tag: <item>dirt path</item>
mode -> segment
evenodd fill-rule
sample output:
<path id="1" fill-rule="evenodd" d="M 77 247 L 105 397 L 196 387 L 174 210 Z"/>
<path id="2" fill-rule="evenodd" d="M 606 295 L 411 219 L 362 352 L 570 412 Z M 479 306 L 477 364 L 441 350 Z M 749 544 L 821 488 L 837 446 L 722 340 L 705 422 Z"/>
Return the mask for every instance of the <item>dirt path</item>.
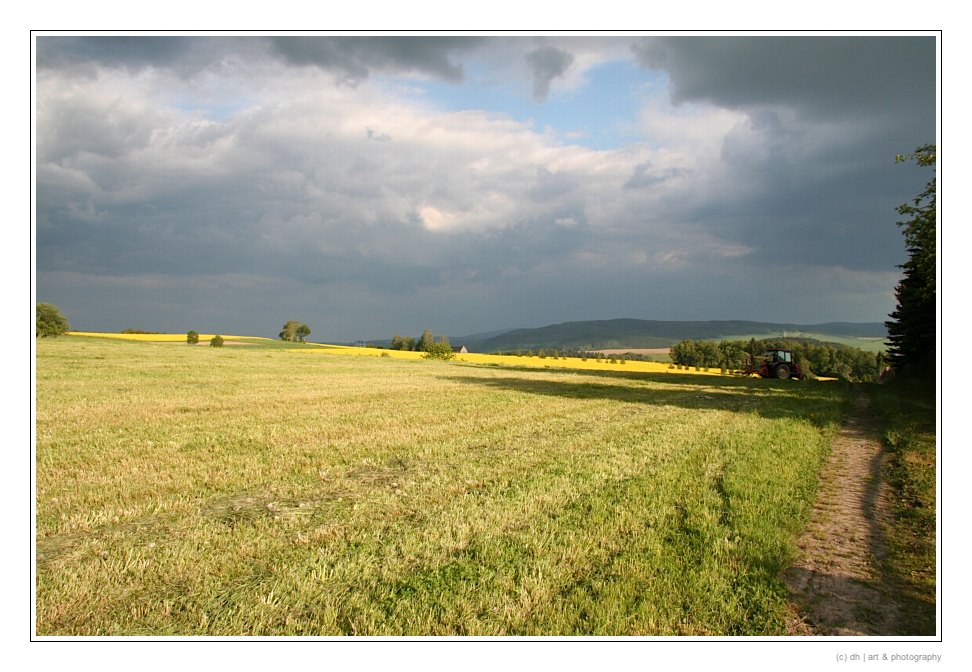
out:
<path id="1" fill-rule="evenodd" d="M 857 400 L 854 410 L 834 442 L 831 455 L 821 474 L 821 486 L 809 526 L 798 546 L 798 562 L 784 574 L 796 615 L 792 630 L 794 635 L 863 635 L 874 636 L 895 634 L 902 609 L 893 593 L 882 584 L 877 562 L 885 553 L 884 529 L 889 517 L 886 485 L 879 479 L 884 453 L 875 428 L 867 419 L 868 399 L 862 395 Z"/>

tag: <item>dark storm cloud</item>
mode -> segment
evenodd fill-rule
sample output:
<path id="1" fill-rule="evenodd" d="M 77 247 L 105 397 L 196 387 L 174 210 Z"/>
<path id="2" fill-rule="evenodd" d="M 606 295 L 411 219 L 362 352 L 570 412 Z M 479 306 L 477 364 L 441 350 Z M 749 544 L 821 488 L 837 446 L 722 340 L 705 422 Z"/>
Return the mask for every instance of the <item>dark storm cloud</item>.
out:
<path id="1" fill-rule="evenodd" d="M 39 36 L 37 40 L 36 59 L 38 69 L 67 71 L 76 77 L 94 77 L 99 69 L 121 69 L 131 72 L 138 72 L 150 68 L 170 71 L 181 77 L 191 77 L 207 69 L 218 70 L 228 65 L 233 59 L 246 58 L 253 59 L 264 55 L 270 46 L 261 37 L 224 37 L 214 38 L 183 36 Z"/>
<path id="2" fill-rule="evenodd" d="M 816 119 L 843 119 L 849 115 L 876 112 L 881 116 L 923 114 L 930 118 L 935 112 L 935 41 L 934 37 L 826 36 L 746 37 L 673 37 L 649 38 L 635 44 L 632 49 L 640 64 L 647 68 L 666 71 L 672 80 L 673 102 L 705 101 L 733 109 L 784 106 Z"/>
<path id="3" fill-rule="evenodd" d="M 90 62 L 112 67 L 123 67 L 129 69 L 136 69 L 152 65 L 168 65 L 183 59 L 186 53 L 198 39 L 184 37 L 150 36 L 98 36 L 94 37 L 38 36 L 37 41 L 37 65 L 41 68 L 61 68 Z"/>
<path id="4" fill-rule="evenodd" d="M 454 83 L 463 80 L 463 65 L 454 61 L 455 56 L 478 46 L 481 40 L 476 38 L 442 37 L 435 38 L 398 36 L 382 37 L 284 37 L 269 38 L 274 50 L 288 62 L 295 65 L 311 65 L 338 72 L 342 78 L 351 83 L 367 79 L 372 69 L 388 70 L 394 72 L 417 72 L 435 76 Z"/>
<path id="5" fill-rule="evenodd" d="M 642 67 L 664 70 L 671 80 L 671 100 L 677 104 L 704 103 L 747 113 L 747 120 L 724 138 L 721 157 L 728 181 L 714 199 L 698 198 L 684 206 L 683 215 L 693 226 L 712 232 L 728 242 L 751 247 L 754 263 L 833 265 L 851 269 L 877 270 L 891 268 L 903 260 L 903 247 L 894 223 L 894 210 L 924 178 L 912 167 L 895 165 L 893 156 L 935 139 L 935 39 L 927 37 L 670 37 L 643 39 L 632 48 Z M 646 185 L 652 181 L 649 173 L 636 171 L 626 186 Z"/>
<path id="6" fill-rule="evenodd" d="M 567 51 L 551 46 L 543 46 L 526 53 L 525 58 L 531 72 L 533 81 L 533 95 L 536 100 L 543 101 L 547 98 L 552 81 L 556 78 L 564 75 L 574 62 L 574 55 Z"/>
<path id="7" fill-rule="evenodd" d="M 37 44 L 37 64 L 39 68 L 79 70 L 96 66 L 137 71 L 149 67 L 170 69 L 181 75 L 190 75 L 208 67 L 222 67 L 228 60 L 272 57 L 292 66 L 314 66 L 335 73 L 339 80 L 352 84 L 366 80 L 373 71 L 397 73 L 421 73 L 456 83 L 463 80 L 463 65 L 455 59 L 483 44 L 482 37 L 418 37 L 398 36 L 376 37 L 331 36 L 223 37 L 146 36 L 97 36 L 77 37 L 41 36 Z"/>

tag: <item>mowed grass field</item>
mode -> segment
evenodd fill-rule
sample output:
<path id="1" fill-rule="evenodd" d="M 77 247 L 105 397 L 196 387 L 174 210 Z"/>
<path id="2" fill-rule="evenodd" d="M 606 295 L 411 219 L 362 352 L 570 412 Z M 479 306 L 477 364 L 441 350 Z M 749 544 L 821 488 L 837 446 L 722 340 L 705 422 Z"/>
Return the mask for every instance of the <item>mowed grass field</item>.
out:
<path id="1" fill-rule="evenodd" d="M 69 336 L 36 341 L 36 634 L 43 636 L 238 636 L 242 635 L 553 636 L 786 635 L 790 613 L 780 573 L 788 564 L 814 498 L 819 470 L 848 398 L 843 385 L 610 369 L 531 368 L 382 357 L 312 355 L 273 347 L 211 347 Z"/>

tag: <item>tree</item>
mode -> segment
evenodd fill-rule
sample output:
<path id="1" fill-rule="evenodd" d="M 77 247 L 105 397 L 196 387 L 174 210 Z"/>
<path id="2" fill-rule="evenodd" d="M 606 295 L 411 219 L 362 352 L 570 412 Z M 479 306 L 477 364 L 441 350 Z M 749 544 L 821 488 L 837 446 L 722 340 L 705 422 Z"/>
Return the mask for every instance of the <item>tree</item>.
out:
<path id="1" fill-rule="evenodd" d="M 921 193 L 911 201 L 898 207 L 897 213 L 910 218 L 897 224 L 902 227 L 909 258 L 901 267 L 904 274 L 896 289 L 897 307 L 886 323 L 889 335 L 888 362 L 896 373 L 916 378 L 934 378 L 937 358 L 936 285 L 937 253 L 936 179 L 934 175 Z M 935 168 L 937 159 L 936 145 L 923 145 L 910 154 L 896 157 L 896 162 L 915 160 L 918 166 Z"/>
<path id="2" fill-rule="evenodd" d="M 306 324 L 296 320 L 288 320 L 279 335 L 282 340 L 294 342 L 299 342 L 303 343 L 306 336 L 312 332 Z"/>
<path id="3" fill-rule="evenodd" d="M 199 333 L 193 330 L 187 331 L 187 344 L 194 345 L 199 343 Z"/>
<path id="4" fill-rule="evenodd" d="M 425 329 L 415 345 L 415 350 L 423 352 L 428 352 L 430 347 L 434 342 L 434 338 L 431 330 Z"/>
<path id="5" fill-rule="evenodd" d="M 450 360 L 454 358 L 455 354 L 451 345 L 447 337 L 443 336 L 438 342 L 433 342 L 427 345 L 423 357 L 430 359 Z"/>
<path id="6" fill-rule="evenodd" d="M 35 330 L 35 337 L 44 337 L 61 335 L 71 329 L 67 319 L 55 305 L 47 303 L 36 303 Z"/>
<path id="7" fill-rule="evenodd" d="M 223 347 L 224 343 L 224 339 L 221 335 L 217 334 L 218 335 L 214 335 L 210 341 L 210 347 Z"/>
<path id="8" fill-rule="evenodd" d="M 672 362 L 678 365 L 695 365 L 697 362 L 697 353 L 695 341 L 689 340 L 683 340 L 673 345 L 670 349 L 670 355 Z"/>

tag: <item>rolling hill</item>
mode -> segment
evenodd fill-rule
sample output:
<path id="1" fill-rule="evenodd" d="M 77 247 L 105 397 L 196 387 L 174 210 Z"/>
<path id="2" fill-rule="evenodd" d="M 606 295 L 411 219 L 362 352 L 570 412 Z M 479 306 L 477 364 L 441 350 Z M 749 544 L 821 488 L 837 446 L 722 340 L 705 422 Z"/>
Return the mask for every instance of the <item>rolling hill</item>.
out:
<path id="1" fill-rule="evenodd" d="M 882 348 L 887 335 L 884 323 L 859 323 L 837 322 L 808 325 L 772 323 L 749 321 L 664 321 L 629 319 L 568 322 L 530 329 L 515 329 L 481 339 L 472 337 L 451 339 L 454 345 L 464 344 L 470 351 L 487 352 L 550 348 L 590 350 L 616 348 L 664 348 L 684 339 L 703 340 L 797 337 L 842 343 L 859 347 L 870 345 L 869 349 Z"/>

